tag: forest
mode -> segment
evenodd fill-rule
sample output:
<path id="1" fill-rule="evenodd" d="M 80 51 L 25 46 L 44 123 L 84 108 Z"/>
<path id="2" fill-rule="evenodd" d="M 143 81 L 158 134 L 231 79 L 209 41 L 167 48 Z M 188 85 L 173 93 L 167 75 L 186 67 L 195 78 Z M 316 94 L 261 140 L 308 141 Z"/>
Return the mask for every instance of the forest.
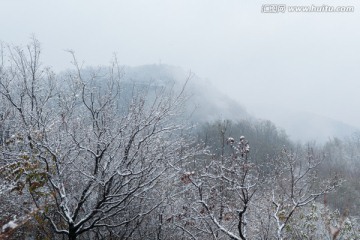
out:
<path id="1" fill-rule="evenodd" d="M 360 239 L 360 184 L 360 133 L 356 132 L 345 138 L 331 138 L 324 144 L 315 142 L 299 143 L 292 141 L 283 130 L 270 121 L 252 118 L 217 119 L 201 121 L 198 108 L 193 109 L 188 87 L 192 80 L 190 76 L 180 84 L 157 84 L 151 81 L 124 81 L 124 70 L 115 57 L 108 66 L 84 68 L 73 51 L 69 52 L 73 68 L 58 74 L 43 63 L 41 45 L 35 38 L 25 47 L 2 44 L 0 57 L 0 239 L 195 239 L 265 239 Z"/>

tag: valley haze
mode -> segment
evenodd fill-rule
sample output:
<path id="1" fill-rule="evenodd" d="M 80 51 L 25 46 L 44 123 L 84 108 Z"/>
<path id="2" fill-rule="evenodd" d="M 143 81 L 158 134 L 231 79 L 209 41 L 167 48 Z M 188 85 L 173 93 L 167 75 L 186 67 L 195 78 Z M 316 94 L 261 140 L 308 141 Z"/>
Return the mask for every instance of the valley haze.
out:
<path id="1" fill-rule="evenodd" d="M 58 72 L 71 67 L 69 54 L 63 50 L 72 49 L 80 60 L 84 60 L 84 65 L 94 66 L 108 64 L 113 53 L 117 54 L 120 64 L 132 66 L 159 64 L 167 64 L 180 67 L 193 72 L 222 94 L 235 101 L 255 117 L 272 120 L 279 127 L 285 129 L 292 139 L 305 140 L 304 129 L 308 134 L 308 140 L 324 141 L 334 135 L 342 136 L 360 128 L 360 102 L 357 97 L 360 87 L 360 49 L 359 45 L 360 5 L 358 1 L 327 1 L 323 3 L 330 6 L 346 5 L 354 7 L 354 12 L 342 13 L 292 13 L 270 14 L 261 13 L 263 2 L 237 1 L 233 0 L 224 3 L 217 1 L 167 1 L 163 0 L 147 1 L 84 1 L 61 1 L 49 3 L 39 0 L 27 1 L 2 1 L 0 12 L 0 41 L 17 45 L 25 45 L 33 33 L 42 44 L 44 64 L 50 65 Z M 312 5 L 314 1 L 293 1 L 291 5 Z"/>

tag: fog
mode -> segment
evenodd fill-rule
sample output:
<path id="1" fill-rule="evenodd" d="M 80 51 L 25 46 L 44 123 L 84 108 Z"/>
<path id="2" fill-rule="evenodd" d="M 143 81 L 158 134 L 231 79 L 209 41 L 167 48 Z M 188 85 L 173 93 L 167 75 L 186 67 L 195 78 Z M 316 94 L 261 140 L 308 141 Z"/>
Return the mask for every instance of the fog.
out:
<path id="1" fill-rule="evenodd" d="M 33 33 L 43 45 L 43 64 L 50 65 L 58 72 L 71 66 L 71 58 L 65 50 L 70 49 L 74 50 L 78 58 L 84 61 L 84 65 L 100 65 L 109 63 L 113 53 L 117 54 L 120 64 L 132 66 L 163 63 L 180 67 L 186 70 L 190 70 L 245 107 L 249 113 L 261 118 L 268 118 L 276 122 L 280 115 L 286 115 L 288 111 L 304 112 L 336 120 L 360 128 L 360 103 L 358 95 L 360 88 L 360 5 L 358 1 L 291 1 L 291 5 L 309 5 L 354 6 L 356 11 L 349 13 L 262 13 L 261 8 L 265 1 L 241 1 L 185 0 L 167 1 L 163 0 L 121 1 L 94 1 L 84 0 L 70 1 L 12 0 L 2 0 L 0 11 L 0 40 L 8 43 L 19 44 L 26 44 Z"/>

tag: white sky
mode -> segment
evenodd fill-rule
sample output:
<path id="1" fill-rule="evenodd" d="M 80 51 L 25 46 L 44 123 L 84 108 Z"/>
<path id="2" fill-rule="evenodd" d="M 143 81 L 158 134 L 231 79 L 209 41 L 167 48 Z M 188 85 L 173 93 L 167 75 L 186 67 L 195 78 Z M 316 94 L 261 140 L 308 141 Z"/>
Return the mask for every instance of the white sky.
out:
<path id="1" fill-rule="evenodd" d="M 257 109 L 261 108 L 291 108 L 297 110 L 312 112 L 360 127 L 360 1 L 287 1 L 294 5 L 318 5 L 325 4 L 335 6 L 350 5 L 355 6 L 355 13 L 294 13 L 262 14 L 261 7 L 266 1 L 216 0 L 96 0 L 63 0 L 59 1 L 39 0 L 0 0 L 0 40 L 8 43 L 27 44 L 32 33 L 42 42 L 44 63 L 60 70 L 70 67 L 70 56 L 63 50 L 74 49 L 79 59 L 83 59 L 87 65 L 108 64 L 113 53 L 117 52 L 120 63 L 126 65 L 136 65 L 162 63 L 179 66 L 209 80 L 219 89 L 244 105 L 250 111 L 262 116 Z"/>

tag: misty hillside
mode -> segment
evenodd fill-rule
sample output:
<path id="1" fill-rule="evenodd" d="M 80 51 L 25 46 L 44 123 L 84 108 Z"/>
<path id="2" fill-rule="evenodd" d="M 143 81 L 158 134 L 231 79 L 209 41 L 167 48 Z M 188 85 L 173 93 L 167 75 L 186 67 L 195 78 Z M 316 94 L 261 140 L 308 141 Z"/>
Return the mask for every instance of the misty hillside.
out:
<path id="1" fill-rule="evenodd" d="M 124 67 L 124 81 L 146 82 L 150 82 L 155 85 L 170 85 L 174 84 L 175 88 L 180 89 L 188 78 L 189 80 L 186 87 L 186 91 L 190 98 L 187 106 L 186 107 L 193 121 L 199 122 L 210 121 L 214 121 L 220 119 L 225 119 L 238 120 L 250 117 L 245 108 L 234 100 L 222 93 L 217 89 L 208 81 L 202 79 L 195 74 L 184 70 L 181 68 L 163 64 L 159 65 L 153 64 L 155 65 L 146 65 L 135 67 Z"/>
<path id="2" fill-rule="evenodd" d="M 212 121 L 220 119 L 229 119 L 235 121 L 243 119 L 258 118 L 269 120 L 275 123 L 279 128 L 284 129 L 289 137 L 294 141 L 303 141 L 301 142 L 314 141 L 322 143 L 334 137 L 347 137 L 359 129 L 341 122 L 314 114 L 274 107 L 268 107 L 266 103 L 261 106 L 257 106 L 256 109 L 248 109 L 253 115 L 248 113 L 245 106 L 226 95 L 222 93 L 209 82 L 196 75 L 186 71 L 179 67 L 161 64 L 161 65 L 156 64 L 152 65 L 146 65 L 134 67 L 124 67 L 124 81 L 148 82 L 150 81 L 155 85 L 164 85 L 173 84 L 179 89 L 189 77 L 190 79 L 187 86 L 187 91 L 190 95 L 190 99 L 187 108 L 192 115 L 192 120 L 197 122 Z"/>

